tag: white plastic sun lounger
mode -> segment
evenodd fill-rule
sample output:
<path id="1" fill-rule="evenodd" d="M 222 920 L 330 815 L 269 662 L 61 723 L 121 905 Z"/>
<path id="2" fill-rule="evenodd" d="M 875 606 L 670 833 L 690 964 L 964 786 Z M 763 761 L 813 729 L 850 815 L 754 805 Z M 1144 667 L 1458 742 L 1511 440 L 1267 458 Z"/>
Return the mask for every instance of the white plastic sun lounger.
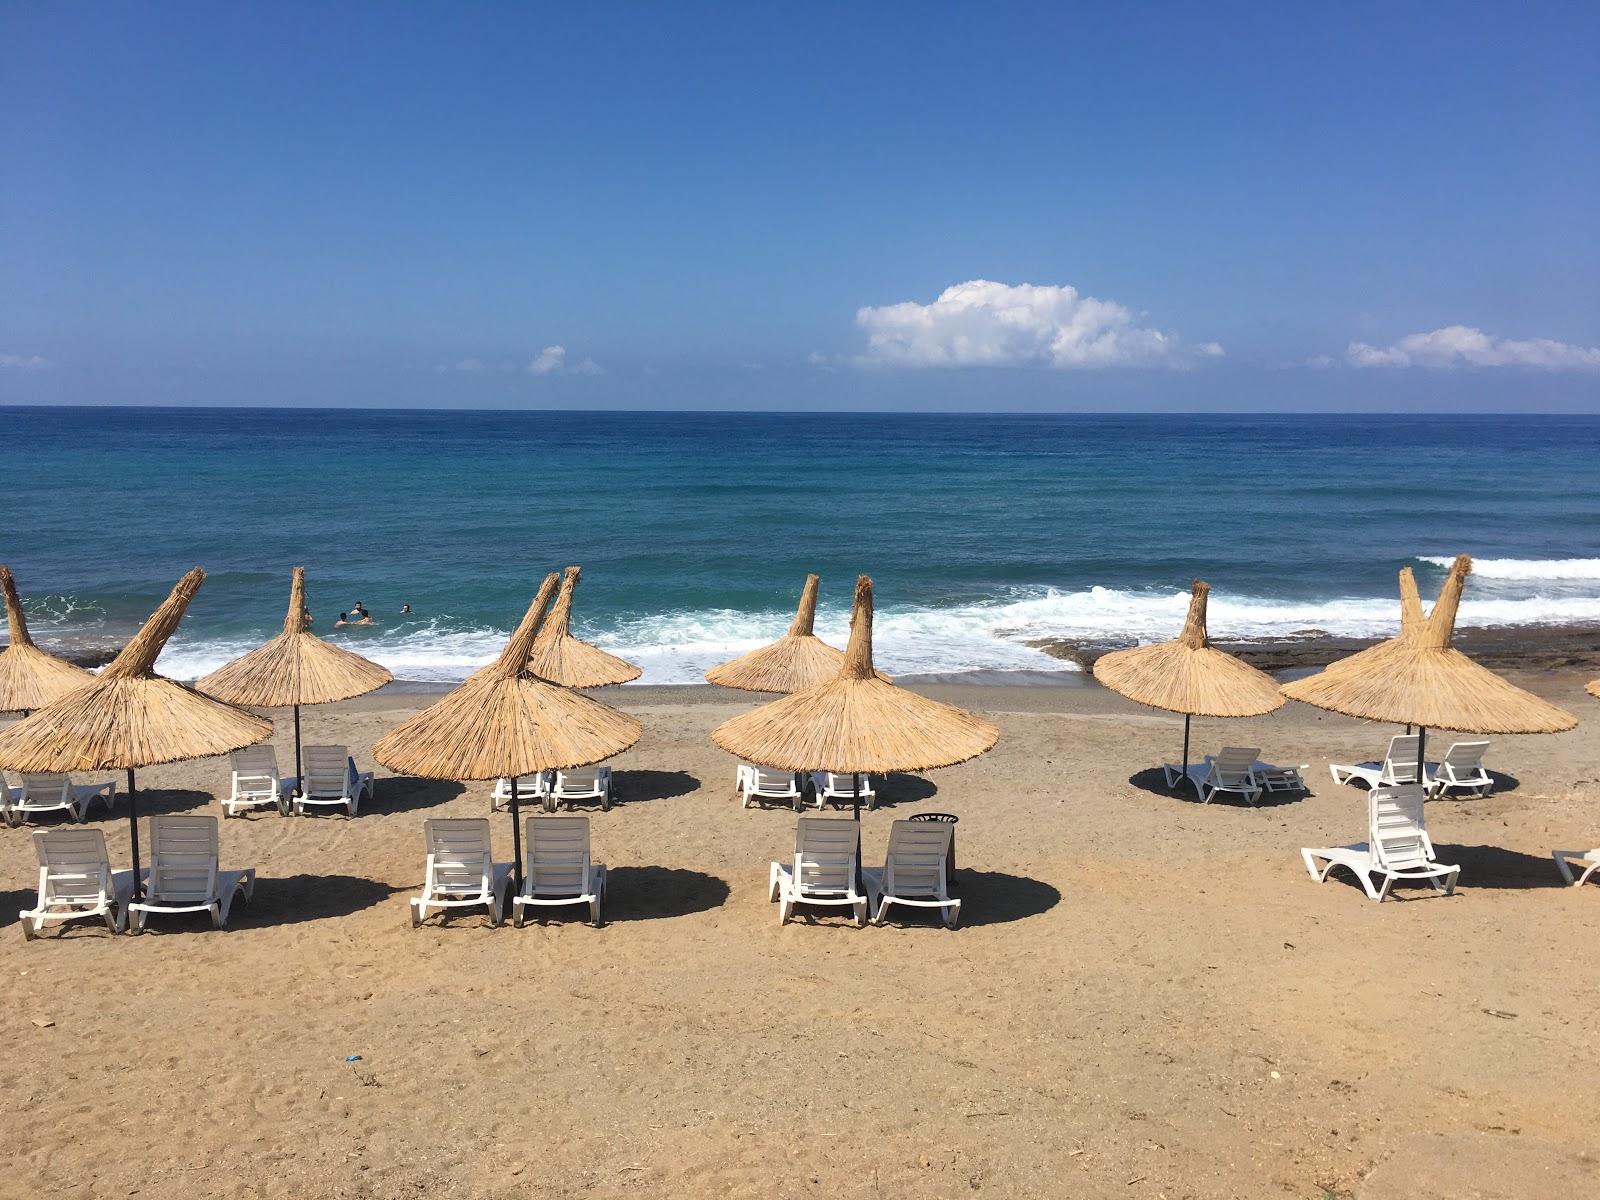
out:
<path id="1" fill-rule="evenodd" d="M 296 815 L 304 815 L 307 806 L 320 807 L 345 807 L 350 817 L 355 817 L 361 798 L 372 798 L 374 787 L 374 773 L 358 771 L 345 746 L 306 746 L 303 750 L 303 775 L 300 788 L 292 801 Z"/>
<path id="2" fill-rule="evenodd" d="M 133 886 L 132 871 L 112 872 L 103 835 L 99 829 L 54 829 L 35 831 L 34 839 L 40 865 L 37 907 L 19 912 L 19 919 L 25 939 L 32 940 L 40 928 L 52 922 L 62 923 L 82 918 L 100 917 L 113 932 L 121 932 Z"/>
<path id="3" fill-rule="evenodd" d="M 241 812 L 268 805 L 275 806 L 282 815 L 289 815 L 294 783 L 293 777 L 280 777 L 275 751 L 270 745 L 254 745 L 232 752 L 230 759 L 232 781 L 230 797 L 221 801 L 225 817 L 235 817 Z"/>
<path id="4" fill-rule="evenodd" d="M 891 827 L 884 866 L 880 868 L 862 868 L 862 875 L 874 924 L 883 925 L 890 904 L 937 908 L 945 925 L 953 928 L 958 920 L 961 901 L 948 895 L 948 859 L 953 836 L 953 825 L 897 819 Z"/>
<path id="5" fill-rule="evenodd" d="M 1438 863 L 1423 821 L 1424 788 L 1415 784 L 1373 788 L 1369 793 L 1369 841 L 1342 847 L 1301 850 L 1310 876 L 1323 883 L 1335 867 L 1344 867 L 1356 875 L 1369 898 L 1381 903 L 1397 879 L 1425 879 L 1439 892 L 1448 896 L 1454 889 L 1461 867 Z M 1316 860 L 1327 863 L 1319 870 Z"/>
<path id="6" fill-rule="evenodd" d="M 144 872 L 145 897 L 128 904 L 132 932 L 141 932 L 150 913 L 177 913 L 209 911 L 214 928 L 225 928 L 233 900 L 241 894 L 247 902 L 253 894 L 256 875 L 254 868 L 225 872 L 218 869 L 218 820 L 214 816 L 158 815 L 149 819 L 150 865 Z"/>
<path id="7" fill-rule="evenodd" d="M 1209 803 L 1221 792 L 1240 794 L 1251 804 L 1255 804 L 1264 787 L 1254 771 L 1260 748 L 1223 747 L 1217 755 L 1207 755 L 1199 764 L 1190 764 L 1186 775 L 1180 765 L 1164 764 L 1164 771 L 1169 789 L 1186 778 L 1194 787 L 1202 803 Z"/>
<path id="8" fill-rule="evenodd" d="M 553 813 L 558 808 L 579 800 L 597 800 L 603 812 L 610 809 L 614 796 L 611 767 L 603 765 L 556 772 L 555 780 L 546 799 L 546 810 Z"/>
<path id="9" fill-rule="evenodd" d="M 818 808 L 830 803 L 850 804 L 852 800 L 852 775 L 818 771 L 812 777 L 816 791 Z M 877 798 L 868 775 L 862 774 L 854 777 L 859 788 L 858 798 L 862 806 L 871 811 L 877 808 Z"/>
<path id="10" fill-rule="evenodd" d="M 1430 796 L 1441 796 L 1451 790 L 1465 790 L 1480 798 L 1488 795 L 1494 782 L 1482 764 L 1483 755 L 1489 744 L 1487 740 L 1453 743 L 1440 762 L 1427 764 L 1426 780 Z"/>
<path id="11" fill-rule="evenodd" d="M 512 863 L 493 862 L 489 818 L 433 819 L 424 820 L 424 832 L 427 854 L 422 896 L 410 898 L 411 923 L 414 928 L 427 918 L 430 907 L 440 909 L 483 906 L 488 910 L 491 926 L 498 926 L 511 880 Z"/>
<path id="12" fill-rule="evenodd" d="M 21 776 L 21 784 L 10 787 L 5 797 L 4 815 L 8 825 L 19 826 L 31 816 L 43 813 L 65 811 L 72 822 L 81 823 L 86 820 L 92 803 L 99 799 L 109 814 L 115 801 L 116 789 L 115 781 L 75 785 L 67 773 L 28 773 Z"/>
<path id="13" fill-rule="evenodd" d="M 1552 855 L 1561 874 L 1569 885 L 1580 886 L 1586 882 L 1600 870 L 1600 847 L 1586 851 L 1553 851 Z M 1584 867 L 1581 875 L 1575 878 L 1573 872 L 1573 866 Z"/>
<path id="14" fill-rule="evenodd" d="M 780 771 L 741 763 L 736 769 L 736 788 L 744 808 L 748 808 L 763 805 L 768 801 L 778 801 L 799 811 L 802 801 L 802 795 L 799 784 L 800 778 L 795 772 Z"/>
<path id="15" fill-rule="evenodd" d="M 1296 766 L 1278 766 L 1257 760 L 1252 766 L 1252 771 L 1256 779 L 1268 793 L 1296 791 L 1301 792 L 1307 791 L 1302 772 L 1309 770 L 1309 764 L 1300 764 Z"/>
<path id="16" fill-rule="evenodd" d="M 853 820 L 801 816 L 797 822 L 794 857 L 789 863 L 772 862 L 769 873 L 769 899 L 779 904 L 780 924 L 788 924 L 798 904 L 852 907 L 857 926 L 866 924 L 867 899 L 858 889 L 859 824 Z"/>
<path id="17" fill-rule="evenodd" d="M 588 904 L 591 925 L 598 927 L 601 922 L 601 903 L 605 895 L 607 875 L 605 865 L 591 860 L 589 817 L 564 815 L 527 818 L 525 822 L 526 862 L 522 889 L 513 899 L 513 924 L 519 928 L 524 924 L 527 906 L 556 906 Z"/>
<path id="18" fill-rule="evenodd" d="M 1366 783 L 1368 787 L 1388 787 L 1419 782 L 1419 736 L 1414 734 L 1408 735 L 1403 734 L 1392 737 L 1386 756 L 1381 763 L 1374 761 L 1351 765 L 1330 764 L 1330 770 L 1335 783 L 1340 785 L 1359 780 Z"/>
<path id="19" fill-rule="evenodd" d="M 519 804 L 537 801 L 542 805 L 546 801 L 552 781 L 553 772 L 539 772 L 517 778 L 517 796 Z M 496 780 L 491 796 L 491 812 L 499 812 L 509 807 L 511 796 L 511 782 L 509 777 L 503 777 Z"/>

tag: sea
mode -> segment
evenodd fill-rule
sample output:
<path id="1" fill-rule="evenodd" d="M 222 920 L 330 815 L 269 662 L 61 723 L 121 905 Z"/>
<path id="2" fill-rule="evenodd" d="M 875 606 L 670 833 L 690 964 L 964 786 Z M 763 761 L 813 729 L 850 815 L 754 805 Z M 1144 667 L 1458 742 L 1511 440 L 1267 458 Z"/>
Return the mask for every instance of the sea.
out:
<path id="1" fill-rule="evenodd" d="M 1413 566 L 1426 599 L 1458 552 L 1474 556 L 1460 626 L 1600 625 L 1600 418 L 1583 416 L 849 414 L 0 407 L 0 561 L 13 567 L 36 640 L 58 652 L 113 647 L 132 633 L 185 571 L 199 564 L 209 577 L 158 663 L 163 674 L 193 680 L 281 631 L 293 565 L 305 566 L 315 632 L 389 666 L 399 681 L 457 682 L 497 653 L 547 572 L 581 564 L 573 632 L 643 667 L 642 684 L 700 683 L 705 669 L 783 634 L 808 571 L 822 576 L 817 633 L 842 647 L 857 575 L 875 580 L 877 664 L 897 676 L 1044 682 L 1074 668 L 1033 644 L 1050 641 L 1133 644 L 1176 636 L 1194 578 L 1210 582 L 1212 636 L 1273 639 L 1310 632 L 1385 637 L 1398 627 L 1397 570 Z M 358 601 L 376 617 L 373 626 L 334 628 Z"/>

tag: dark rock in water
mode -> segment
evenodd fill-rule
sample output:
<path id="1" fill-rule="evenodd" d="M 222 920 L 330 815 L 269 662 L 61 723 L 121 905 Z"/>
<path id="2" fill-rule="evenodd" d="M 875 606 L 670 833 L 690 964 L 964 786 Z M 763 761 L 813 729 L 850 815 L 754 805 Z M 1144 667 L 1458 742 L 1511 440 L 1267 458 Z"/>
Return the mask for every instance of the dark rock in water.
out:
<path id="1" fill-rule="evenodd" d="M 1482 665 L 1493 670 L 1552 670 L 1564 668 L 1600 669 L 1600 628 L 1578 627 L 1530 626 L 1457 629 L 1453 645 Z M 1212 637 L 1212 644 L 1267 673 L 1319 669 L 1385 639 L 1337 637 L 1317 629 L 1304 629 L 1271 640 Z M 1139 644 L 1131 639 L 1081 639 L 1045 638 L 1024 643 L 1059 659 L 1073 662 L 1088 673 L 1101 655 Z"/>

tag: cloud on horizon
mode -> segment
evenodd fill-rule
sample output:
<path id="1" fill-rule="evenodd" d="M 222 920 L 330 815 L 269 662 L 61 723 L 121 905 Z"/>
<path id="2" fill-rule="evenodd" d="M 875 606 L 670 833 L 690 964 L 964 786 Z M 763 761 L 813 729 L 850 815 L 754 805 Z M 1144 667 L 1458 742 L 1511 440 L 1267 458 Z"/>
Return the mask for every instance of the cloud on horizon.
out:
<path id="1" fill-rule="evenodd" d="M 1455 325 L 1429 332 L 1409 335 L 1384 348 L 1352 340 L 1346 352 L 1346 363 L 1357 368 L 1412 368 L 1447 369 L 1465 367 L 1520 367 L 1547 370 L 1600 370 L 1600 348 L 1586 348 L 1548 339 L 1515 340 L 1496 337 L 1471 326 Z M 1309 360 L 1313 367 L 1333 366 L 1333 361 L 1324 354 Z"/>
<path id="2" fill-rule="evenodd" d="M 10 369 L 26 371 L 35 371 L 49 369 L 54 364 L 48 359 L 39 355 L 23 355 L 11 353 L 0 353 L 0 369 Z"/>
<path id="3" fill-rule="evenodd" d="M 574 361 L 569 360 L 565 348 L 559 345 L 546 346 L 535 358 L 523 366 L 509 362 L 490 363 L 474 358 L 462 359 L 452 364 L 440 363 L 433 370 L 438 374 L 460 373 L 465 374 L 507 374 L 521 372 L 536 376 L 559 375 L 578 375 L 593 376 L 605 374 L 605 370 L 590 357 Z"/>
<path id="4" fill-rule="evenodd" d="M 973 280 L 947 288 L 931 305 L 908 302 L 858 309 L 855 322 L 868 333 L 868 349 L 853 360 L 862 365 L 928 368 L 973 366 L 1071 368 L 1138 367 L 1181 368 L 1224 355 L 1219 344 L 1185 345 L 1174 335 L 1138 324 L 1139 314 L 1116 302 L 1084 296 L 1070 285 L 1010 285 L 984 280 Z"/>

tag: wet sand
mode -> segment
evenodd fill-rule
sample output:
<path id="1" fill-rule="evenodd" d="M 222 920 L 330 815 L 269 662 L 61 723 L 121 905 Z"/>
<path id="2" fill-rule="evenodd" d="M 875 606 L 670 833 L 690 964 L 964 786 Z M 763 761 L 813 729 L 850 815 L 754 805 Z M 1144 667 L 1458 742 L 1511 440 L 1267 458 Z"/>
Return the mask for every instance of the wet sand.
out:
<path id="1" fill-rule="evenodd" d="M 925 687 L 998 721 L 1000 746 L 971 764 L 884 783 L 882 810 L 864 815 L 866 857 L 881 855 L 890 820 L 928 809 L 956 813 L 962 926 L 951 932 L 921 914 L 862 931 L 829 914 L 781 927 L 766 894 L 767 863 L 791 849 L 794 813 L 737 806 L 731 759 L 709 743 L 709 729 L 760 699 L 707 687 L 614 689 L 604 697 L 640 715 L 644 739 L 614 763 L 621 803 L 591 816 L 595 853 L 612 867 L 605 927 L 592 929 L 575 908 L 518 931 L 468 914 L 410 929 L 406 901 L 421 882 L 423 818 L 488 815 L 488 786 L 379 777 L 376 800 L 356 818 L 256 816 L 222 823 L 223 867 L 258 867 L 256 898 L 219 934 L 193 918 L 156 918 L 148 935 L 116 938 L 88 924 L 24 944 L 14 914 L 31 901 L 36 868 L 27 830 L 0 830 L 1 1087 L 9 1152 L 0 1195 L 233 1197 L 998 1196 L 1239 1197 L 1576 1196 L 1600 1185 L 1600 887 L 1563 889 L 1548 851 L 1600 845 L 1600 711 L 1571 671 L 1514 676 L 1583 719 L 1567 735 L 1492 738 L 1493 795 L 1428 804 L 1438 856 L 1464 867 L 1455 898 L 1414 886 L 1375 906 L 1351 882 L 1312 883 L 1297 852 L 1362 837 L 1363 792 L 1331 784 L 1326 763 L 1373 757 L 1394 730 L 1294 705 L 1248 722 L 1195 721 L 1196 752 L 1245 743 L 1275 762 L 1309 763 L 1310 796 L 1205 805 L 1166 793 L 1154 768 L 1178 753 L 1182 722 L 1094 688 Z M 303 714 L 308 742 L 346 742 L 367 768 L 372 740 L 430 697 L 391 691 Z M 213 759 L 141 771 L 149 809 L 219 814 L 227 764 Z M 102 825 L 116 866 L 127 866 L 126 807 Z M 497 856 L 510 858 L 509 818 L 494 817 Z M 282 718 L 273 742 L 287 765 L 293 736 Z"/>

